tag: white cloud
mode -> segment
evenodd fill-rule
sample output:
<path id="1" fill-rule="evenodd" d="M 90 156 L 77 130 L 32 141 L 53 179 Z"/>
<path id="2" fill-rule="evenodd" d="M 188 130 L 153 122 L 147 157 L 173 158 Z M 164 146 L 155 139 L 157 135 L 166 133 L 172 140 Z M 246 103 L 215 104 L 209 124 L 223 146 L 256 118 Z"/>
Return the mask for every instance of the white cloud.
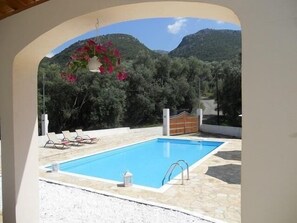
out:
<path id="1" fill-rule="evenodd" d="M 46 55 L 47 58 L 51 58 L 55 55 L 52 51 Z"/>
<path id="2" fill-rule="evenodd" d="M 172 34 L 176 34 L 180 32 L 183 27 L 186 26 L 187 19 L 185 19 L 181 17 L 177 17 L 176 19 L 175 17 L 176 21 L 174 23 L 167 26 L 167 31 Z"/>
<path id="3" fill-rule="evenodd" d="M 217 23 L 218 24 L 224 24 L 226 22 L 218 20 Z"/>

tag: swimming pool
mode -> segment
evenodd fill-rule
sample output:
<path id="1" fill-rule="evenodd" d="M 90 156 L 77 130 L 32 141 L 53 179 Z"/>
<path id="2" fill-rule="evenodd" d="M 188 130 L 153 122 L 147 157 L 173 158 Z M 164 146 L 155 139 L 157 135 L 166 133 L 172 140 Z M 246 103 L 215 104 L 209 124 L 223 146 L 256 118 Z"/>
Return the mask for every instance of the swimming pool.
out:
<path id="1" fill-rule="evenodd" d="M 171 165 L 179 160 L 184 160 L 191 166 L 224 143 L 222 142 L 189 140 L 179 139 L 171 139 L 159 138 L 144 142 L 92 155 L 69 161 L 60 163 L 59 166 L 60 171 L 68 173 L 81 175 L 114 181 L 118 183 L 123 182 L 123 175 L 127 170 L 133 174 L 133 184 L 158 189 L 162 187 L 162 181 L 166 184 L 168 179 L 163 180 L 168 169 Z M 171 180 L 181 172 L 181 168 L 175 168 L 171 176 Z M 181 162 L 181 166 L 186 169 L 185 165 Z"/>

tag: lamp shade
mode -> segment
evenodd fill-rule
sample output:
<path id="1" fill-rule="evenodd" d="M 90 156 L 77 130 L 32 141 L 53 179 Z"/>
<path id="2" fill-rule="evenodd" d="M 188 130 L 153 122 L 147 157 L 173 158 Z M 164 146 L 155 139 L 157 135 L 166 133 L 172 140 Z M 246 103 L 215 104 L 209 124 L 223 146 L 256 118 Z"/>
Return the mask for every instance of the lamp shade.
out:
<path id="1" fill-rule="evenodd" d="M 88 69 L 92 72 L 96 72 L 100 73 L 99 67 L 102 65 L 98 59 L 98 58 L 99 57 L 95 56 L 91 58 L 88 63 Z"/>

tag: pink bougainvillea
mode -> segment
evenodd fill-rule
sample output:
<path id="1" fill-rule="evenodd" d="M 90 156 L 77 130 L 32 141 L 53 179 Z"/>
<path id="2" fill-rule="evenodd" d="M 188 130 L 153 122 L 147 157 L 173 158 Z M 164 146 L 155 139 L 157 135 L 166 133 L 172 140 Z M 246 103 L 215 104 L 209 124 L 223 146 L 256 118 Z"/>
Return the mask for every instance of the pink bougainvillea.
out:
<path id="1" fill-rule="evenodd" d="M 124 71 L 120 72 L 118 72 L 117 75 L 117 79 L 120 80 L 125 80 L 127 77 L 128 76 L 126 72 Z"/>
<path id="2" fill-rule="evenodd" d="M 118 80 L 125 80 L 127 77 L 127 73 L 123 69 L 121 65 L 121 59 L 119 50 L 115 48 L 113 44 L 109 42 L 102 44 L 98 44 L 93 40 L 88 40 L 85 45 L 76 50 L 73 55 L 71 55 L 69 63 L 67 65 L 67 71 L 62 72 L 61 75 L 62 78 L 70 83 L 75 83 L 77 79 L 74 73 L 79 69 L 84 69 L 88 68 L 88 64 L 91 58 L 96 56 L 101 65 L 98 69 L 101 74 L 110 74 L 115 72 Z"/>
<path id="3" fill-rule="evenodd" d="M 63 79 L 68 82 L 72 84 L 76 83 L 77 79 L 76 75 L 70 73 L 64 72 L 62 72 L 61 75 L 62 79 Z"/>

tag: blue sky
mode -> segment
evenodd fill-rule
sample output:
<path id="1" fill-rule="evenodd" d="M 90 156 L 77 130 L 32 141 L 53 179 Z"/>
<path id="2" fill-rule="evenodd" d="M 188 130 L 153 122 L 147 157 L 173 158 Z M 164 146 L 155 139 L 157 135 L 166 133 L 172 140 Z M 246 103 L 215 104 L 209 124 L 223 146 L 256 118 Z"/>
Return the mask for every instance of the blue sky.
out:
<path id="1" fill-rule="evenodd" d="M 208 28 L 215 29 L 225 29 L 240 30 L 240 26 L 234 24 L 226 23 L 221 21 L 209 20 L 193 18 L 185 18 L 180 17 L 176 18 L 162 18 L 146 19 L 136 20 L 118 23 L 103 27 L 98 26 L 100 27 L 96 32 L 95 27 L 95 21 L 94 24 L 94 30 L 93 30 L 71 40 L 58 47 L 48 54 L 48 57 L 58 53 L 67 47 L 79 40 L 87 39 L 97 35 L 97 34 L 102 35 L 117 33 L 129 34 L 133 36 L 148 47 L 153 50 L 163 50 L 170 51 L 176 48 L 181 41 L 184 36 L 195 33 L 202 29 Z"/>

